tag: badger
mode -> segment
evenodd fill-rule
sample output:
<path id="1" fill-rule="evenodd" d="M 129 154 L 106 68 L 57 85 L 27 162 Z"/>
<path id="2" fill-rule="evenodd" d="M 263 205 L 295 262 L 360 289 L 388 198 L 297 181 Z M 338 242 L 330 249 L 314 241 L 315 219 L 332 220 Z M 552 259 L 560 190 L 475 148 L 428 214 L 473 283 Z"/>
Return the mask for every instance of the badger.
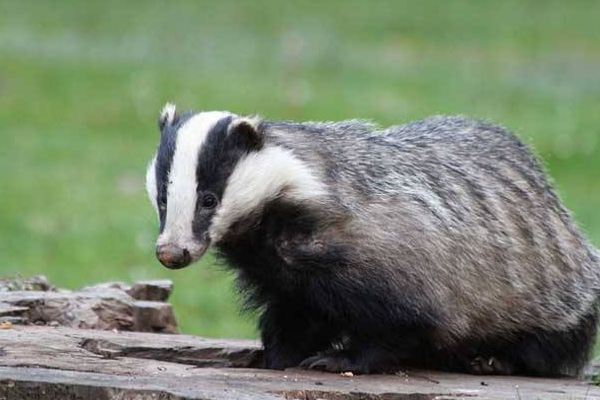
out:
<path id="1" fill-rule="evenodd" d="M 156 258 L 167 268 L 179 269 L 199 260 L 210 249 L 234 271 L 246 307 L 259 313 L 258 327 L 264 348 L 264 368 L 277 369 L 292 367 L 361 373 L 388 373 L 412 366 L 478 374 L 521 374 L 537 376 L 571 376 L 579 374 L 590 356 L 596 338 L 600 281 L 600 253 L 587 241 L 559 199 L 541 165 L 526 145 L 504 128 L 461 117 L 438 116 L 386 129 L 362 120 L 299 123 L 271 121 L 224 112 L 178 112 L 175 106 L 167 103 L 159 118 L 160 143 L 147 171 L 147 191 L 159 218 Z"/>

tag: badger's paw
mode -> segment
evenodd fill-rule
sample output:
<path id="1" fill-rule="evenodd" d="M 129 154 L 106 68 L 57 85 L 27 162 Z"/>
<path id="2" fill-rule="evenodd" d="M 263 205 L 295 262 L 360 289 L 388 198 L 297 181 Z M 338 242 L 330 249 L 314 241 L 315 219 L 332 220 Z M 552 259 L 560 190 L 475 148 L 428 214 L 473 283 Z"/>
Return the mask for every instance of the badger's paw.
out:
<path id="1" fill-rule="evenodd" d="M 358 374 L 367 374 L 371 371 L 368 366 L 360 364 L 351 358 L 345 353 L 340 351 L 341 352 L 330 352 L 306 358 L 300 365 L 301 368 L 331 372 L 350 372 Z"/>
<path id="2" fill-rule="evenodd" d="M 477 357 L 469 361 L 466 366 L 467 372 L 471 374 L 478 375 L 511 375 L 515 372 L 512 363 L 500 360 L 495 357 Z"/>

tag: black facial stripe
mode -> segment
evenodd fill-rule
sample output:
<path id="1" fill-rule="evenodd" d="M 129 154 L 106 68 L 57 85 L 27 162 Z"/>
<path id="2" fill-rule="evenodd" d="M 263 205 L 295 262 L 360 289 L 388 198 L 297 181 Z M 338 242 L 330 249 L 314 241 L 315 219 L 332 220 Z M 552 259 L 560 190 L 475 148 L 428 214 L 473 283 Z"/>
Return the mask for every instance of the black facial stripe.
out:
<path id="1" fill-rule="evenodd" d="M 226 163 L 227 155 L 228 151 L 225 145 L 227 129 L 232 120 L 231 116 L 218 121 L 208 133 L 198 155 L 196 174 L 198 184 L 197 191 L 198 194 L 196 208 L 196 212 L 193 224 L 193 233 L 197 238 L 202 239 L 202 236 L 206 235 L 213 216 L 215 212 L 214 208 L 206 210 L 202 209 L 203 196 L 203 192 L 208 191 L 214 194 L 220 201 L 224 190 L 225 183 L 231 172 L 226 170 L 234 168 L 227 168 Z"/>
<path id="2" fill-rule="evenodd" d="M 230 116 L 219 121 L 215 125 L 208 133 L 205 141 L 199 152 L 197 165 L 196 176 L 198 184 L 198 192 L 209 190 L 215 194 L 220 200 L 225 188 L 225 184 L 235 165 L 245 152 L 237 152 L 229 144 L 230 139 L 227 136 L 227 129 L 232 119 Z M 200 201 L 202 196 L 199 196 L 198 201 Z"/>
<path id="3" fill-rule="evenodd" d="M 198 185 L 197 189 L 198 195 L 196 208 L 197 212 L 193 225 L 194 234 L 198 237 L 206 233 L 216 209 L 202 209 L 202 200 L 204 192 L 214 193 L 220 203 L 228 180 L 238 162 L 253 149 L 251 144 L 252 138 L 239 132 L 232 132 L 227 136 L 228 127 L 233 120 L 230 116 L 219 121 L 208 133 L 206 139 L 199 152 L 197 165 L 196 176 Z"/>
<path id="4" fill-rule="evenodd" d="M 156 201 L 159 209 L 160 233 L 164 230 L 165 221 L 166 215 L 165 210 L 167 198 L 168 177 L 176 147 L 177 132 L 182 125 L 195 114 L 191 112 L 187 112 L 180 116 L 174 124 L 170 125 L 163 125 L 161 132 L 161 137 L 156 155 L 155 174 L 156 175 L 157 195 Z"/>

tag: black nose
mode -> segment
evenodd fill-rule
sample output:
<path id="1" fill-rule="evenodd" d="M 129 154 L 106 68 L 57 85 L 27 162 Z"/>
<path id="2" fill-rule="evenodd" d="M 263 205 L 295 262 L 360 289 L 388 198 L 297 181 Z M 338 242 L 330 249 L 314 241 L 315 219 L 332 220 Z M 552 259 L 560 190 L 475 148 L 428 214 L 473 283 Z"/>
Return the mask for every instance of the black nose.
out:
<path id="1" fill-rule="evenodd" d="M 157 247 L 156 251 L 156 255 L 159 261 L 166 267 L 170 269 L 179 269 L 185 267 L 191 263 L 191 257 L 189 252 L 187 249 L 183 249 L 173 245 L 162 245 Z"/>

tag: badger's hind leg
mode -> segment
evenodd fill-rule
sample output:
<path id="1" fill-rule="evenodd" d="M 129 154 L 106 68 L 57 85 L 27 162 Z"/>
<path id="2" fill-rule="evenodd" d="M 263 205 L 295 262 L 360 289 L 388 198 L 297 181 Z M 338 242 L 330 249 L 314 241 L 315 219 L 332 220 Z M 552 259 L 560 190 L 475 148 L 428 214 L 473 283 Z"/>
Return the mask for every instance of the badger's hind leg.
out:
<path id="1" fill-rule="evenodd" d="M 523 337 L 518 346 L 518 353 L 524 369 L 523 373 L 527 375 L 540 376 L 575 376 L 579 374 L 587 362 L 594 347 L 598 323 L 598 314 L 596 309 L 581 319 L 580 323 L 571 329 L 560 331 L 541 331 Z"/>
<path id="2" fill-rule="evenodd" d="M 446 360 L 454 360 L 441 367 L 446 370 L 457 371 L 461 370 L 467 373 L 481 375 L 520 375 L 552 377 L 557 376 L 577 376 L 585 365 L 594 346 L 598 321 L 597 311 L 594 310 L 577 325 L 569 329 L 563 330 L 545 330 L 539 329 L 534 332 L 524 332 L 513 335 L 512 339 L 500 338 L 493 338 L 484 343 L 465 345 L 459 349 L 455 349 L 451 357 L 442 357 Z"/>

